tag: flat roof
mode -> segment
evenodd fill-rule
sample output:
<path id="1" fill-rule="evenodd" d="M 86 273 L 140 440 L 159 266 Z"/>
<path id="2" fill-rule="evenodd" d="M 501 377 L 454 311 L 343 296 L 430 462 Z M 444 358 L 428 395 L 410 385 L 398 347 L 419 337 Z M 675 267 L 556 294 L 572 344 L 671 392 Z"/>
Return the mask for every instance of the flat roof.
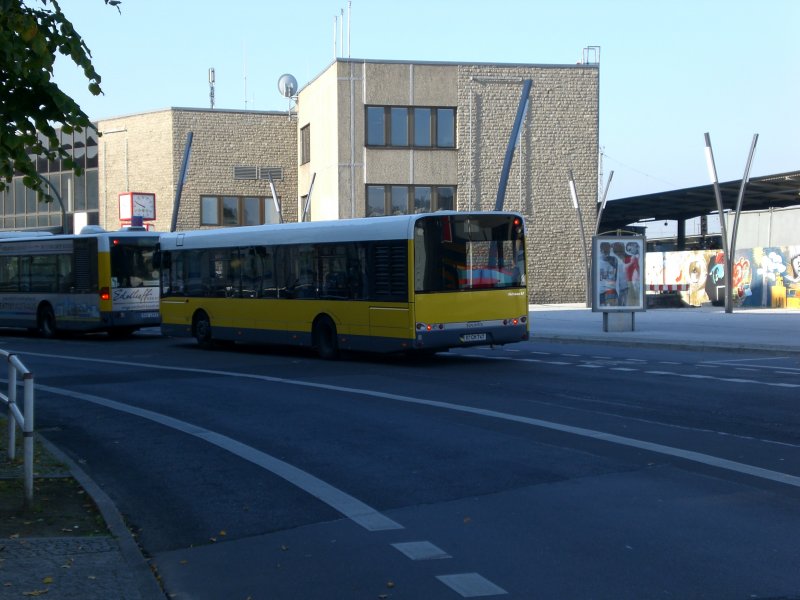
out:
<path id="1" fill-rule="evenodd" d="M 707 185 L 662 192 L 607 201 L 603 211 L 599 230 L 603 232 L 623 229 L 628 225 L 645 220 L 684 220 L 717 212 L 718 209 L 713 185 Z M 778 174 L 750 178 L 746 186 L 742 204 L 742 211 L 762 210 L 800 205 L 800 170 Z M 723 209 L 735 210 L 742 179 L 719 183 Z"/>

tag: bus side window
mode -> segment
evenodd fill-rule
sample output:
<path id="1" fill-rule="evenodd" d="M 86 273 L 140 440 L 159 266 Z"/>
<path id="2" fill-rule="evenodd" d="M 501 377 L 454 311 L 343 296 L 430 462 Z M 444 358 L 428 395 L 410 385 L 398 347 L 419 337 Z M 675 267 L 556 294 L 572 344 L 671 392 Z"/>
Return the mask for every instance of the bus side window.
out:
<path id="1" fill-rule="evenodd" d="M 366 262 L 365 256 L 366 252 L 365 247 L 361 245 L 354 245 L 349 251 L 347 262 L 346 275 L 346 283 L 348 290 L 349 297 L 352 299 L 364 299 L 366 286 L 364 284 L 364 266 Z"/>
<path id="2" fill-rule="evenodd" d="M 186 272 L 187 264 L 185 252 L 175 252 L 174 254 L 165 252 L 162 262 L 161 268 L 164 275 L 165 289 L 168 285 L 169 295 L 176 295 L 185 296 L 187 291 L 186 288 Z"/>
<path id="3" fill-rule="evenodd" d="M 242 297 L 247 298 L 256 298 L 261 296 L 261 263 L 258 256 L 256 255 L 255 248 L 242 249 L 241 255 L 242 265 L 241 271 L 242 287 Z"/>
<path id="4" fill-rule="evenodd" d="M 72 269 L 72 261 L 70 255 L 58 255 L 58 284 L 60 292 L 70 292 L 74 290 L 74 283 Z"/>
<path id="5" fill-rule="evenodd" d="M 275 269 L 274 253 L 273 249 L 262 246 L 255 248 L 260 262 L 262 273 L 262 278 L 261 297 L 274 298 L 278 296 L 278 290 L 276 282 Z"/>
<path id="6" fill-rule="evenodd" d="M 19 291 L 19 258 L 15 256 L 8 256 L 4 257 L 0 257 L 0 291 L 9 292 L 14 292 Z"/>
<path id="7" fill-rule="evenodd" d="M 189 250 L 186 254 L 186 260 L 187 264 L 186 271 L 187 275 L 186 282 L 186 291 L 188 296 L 198 297 L 206 295 L 204 290 L 203 281 L 203 269 L 204 265 L 207 261 L 207 251 L 201 250 Z"/>

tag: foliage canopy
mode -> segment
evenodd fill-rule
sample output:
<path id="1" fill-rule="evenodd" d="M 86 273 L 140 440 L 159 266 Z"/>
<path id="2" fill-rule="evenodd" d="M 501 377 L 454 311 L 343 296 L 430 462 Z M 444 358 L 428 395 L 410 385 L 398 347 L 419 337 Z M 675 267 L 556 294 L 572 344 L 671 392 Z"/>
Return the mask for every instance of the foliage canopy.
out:
<path id="1" fill-rule="evenodd" d="M 82 172 L 73 162 L 57 133 L 59 126 L 64 133 L 79 132 L 86 128 L 95 129 L 89 118 L 75 101 L 61 90 L 53 80 L 53 67 L 58 52 L 71 59 L 83 72 L 88 81 L 88 89 L 94 95 L 101 95 L 100 76 L 93 67 L 89 48 L 61 10 L 57 0 L 28 0 L 35 5 L 26 4 L 24 0 L 0 0 L 0 116 L 0 192 L 7 188 L 15 174 L 22 174 L 24 185 L 43 194 L 47 200 L 51 199 L 36 171 L 36 156 L 44 156 L 51 160 L 61 158 L 66 169 L 73 169 L 79 176 Z M 104 0 L 106 4 L 119 9 L 119 0 Z"/>

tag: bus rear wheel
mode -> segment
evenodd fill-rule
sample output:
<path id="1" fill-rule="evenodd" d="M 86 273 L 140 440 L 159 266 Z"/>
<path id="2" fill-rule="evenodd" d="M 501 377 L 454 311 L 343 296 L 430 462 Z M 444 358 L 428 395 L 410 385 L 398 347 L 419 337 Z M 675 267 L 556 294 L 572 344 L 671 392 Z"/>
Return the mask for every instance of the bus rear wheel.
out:
<path id="1" fill-rule="evenodd" d="M 195 316 L 193 322 L 193 332 L 198 344 L 202 348 L 209 348 L 212 344 L 212 335 L 210 319 L 206 313 L 200 310 Z"/>
<path id="2" fill-rule="evenodd" d="M 37 331 L 41 337 L 50 339 L 56 336 L 57 332 L 56 319 L 52 307 L 48 304 L 44 304 L 39 309 L 37 317 Z"/>
<path id="3" fill-rule="evenodd" d="M 338 358 L 339 354 L 336 327 L 332 320 L 328 316 L 324 316 L 317 319 L 313 325 L 312 336 L 313 347 L 321 358 L 325 360 L 334 360 Z"/>

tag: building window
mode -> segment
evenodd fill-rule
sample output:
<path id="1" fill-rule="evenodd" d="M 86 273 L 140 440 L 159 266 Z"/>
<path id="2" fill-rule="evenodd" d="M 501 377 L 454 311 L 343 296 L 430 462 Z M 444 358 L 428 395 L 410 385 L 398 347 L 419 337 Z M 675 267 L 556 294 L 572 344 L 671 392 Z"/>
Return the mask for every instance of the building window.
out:
<path id="1" fill-rule="evenodd" d="M 58 157 L 51 161 L 42 156 L 31 155 L 40 176 L 48 182 L 42 188 L 52 196 L 52 201 L 46 202 L 23 184 L 23 176 L 15 174 L 6 189 L 0 193 L 0 229 L 33 229 L 71 231 L 74 212 L 86 212 L 87 224 L 99 224 L 99 199 L 97 163 L 98 157 L 97 134 L 89 127 L 83 130 L 66 133 L 62 130 L 57 130 L 57 136 L 76 165 L 84 169 L 82 176 L 77 176 L 65 166 L 65 161 Z"/>
<path id="2" fill-rule="evenodd" d="M 408 130 L 409 117 L 408 110 L 404 108 L 392 107 L 390 110 L 391 122 L 390 120 L 391 142 L 391 146 L 407 146 L 409 141 Z"/>
<path id="3" fill-rule="evenodd" d="M 203 195 L 200 199 L 200 225 L 209 226 L 239 226 L 258 225 L 266 223 L 277 223 L 281 220 L 275 208 L 272 197 L 248 196 L 229 196 Z"/>
<path id="4" fill-rule="evenodd" d="M 442 148 L 455 148 L 455 109 L 451 108 L 438 108 L 436 111 L 436 146 Z"/>
<path id="5" fill-rule="evenodd" d="M 367 146 L 381 146 L 385 145 L 386 136 L 385 135 L 385 128 L 384 107 L 369 106 L 366 108 L 367 114 Z"/>
<path id="6" fill-rule="evenodd" d="M 300 130 L 301 146 L 301 164 L 305 164 L 310 162 L 310 124 L 305 126 Z"/>
<path id="7" fill-rule="evenodd" d="M 367 185 L 367 196 L 366 217 L 373 217 L 391 215 L 432 212 L 444 210 L 455 210 L 456 204 L 456 186 L 421 186 L 393 185 Z"/>
<path id="8" fill-rule="evenodd" d="M 370 217 L 377 216 L 383 216 L 386 214 L 385 201 L 385 186 L 367 186 L 367 203 L 366 216 Z"/>
<path id="9" fill-rule="evenodd" d="M 420 147 L 431 147 L 431 116 L 432 110 L 429 108 L 414 108 L 414 145 Z"/>
<path id="10" fill-rule="evenodd" d="M 366 106 L 366 145 L 372 147 L 454 148 L 455 144 L 456 109 L 448 107 L 437 108 L 428 107 Z"/>

